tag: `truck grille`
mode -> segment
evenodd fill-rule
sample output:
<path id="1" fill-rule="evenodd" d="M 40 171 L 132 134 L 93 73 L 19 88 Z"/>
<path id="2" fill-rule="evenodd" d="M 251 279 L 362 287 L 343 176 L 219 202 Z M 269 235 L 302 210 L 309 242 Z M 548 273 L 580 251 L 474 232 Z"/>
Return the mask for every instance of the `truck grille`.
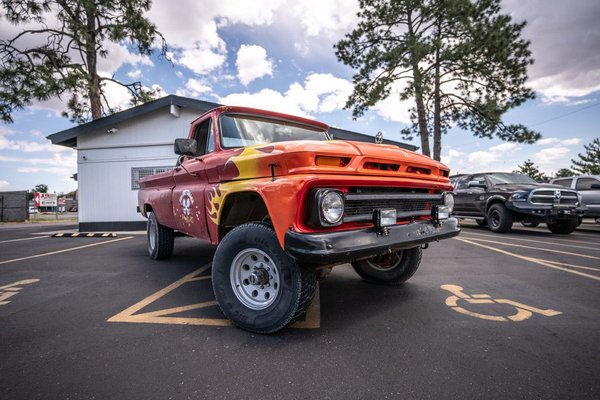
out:
<path id="1" fill-rule="evenodd" d="M 345 194 L 345 204 L 343 222 L 349 222 L 372 221 L 373 211 L 377 209 L 396 209 L 398 220 L 430 215 L 432 206 L 443 204 L 442 194 L 429 194 L 427 190 L 420 189 L 380 188 L 376 190 L 370 191 L 351 191 Z"/>
<path id="2" fill-rule="evenodd" d="M 557 189 L 539 189 L 531 192 L 530 197 L 530 202 L 533 204 L 548 205 L 577 206 L 578 201 L 578 197 L 576 192 L 572 191 Z"/>

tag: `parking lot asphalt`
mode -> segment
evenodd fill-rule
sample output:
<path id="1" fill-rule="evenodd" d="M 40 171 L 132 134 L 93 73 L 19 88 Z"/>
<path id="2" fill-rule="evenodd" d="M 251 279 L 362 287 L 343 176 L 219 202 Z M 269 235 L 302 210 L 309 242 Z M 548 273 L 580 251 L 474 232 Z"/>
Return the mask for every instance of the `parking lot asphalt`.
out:
<path id="1" fill-rule="evenodd" d="M 336 267 L 330 277 L 320 283 L 319 293 L 302 322 L 277 334 L 268 336 L 250 334 L 229 325 L 215 304 L 210 281 L 210 263 L 214 249 L 189 238 L 177 238 L 173 258 L 158 263 L 147 258 L 144 234 L 121 233 L 115 238 L 49 238 L 51 232 L 72 229 L 75 225 L 13 225 L 0 227 L 0 399 L 386 399 L 457 399 L 600 399 L 600 232 L 594 224 L 585 224 L 571 235 L 553 235 L 542 225 L 537 228 L 516 227 L 510 234 L 496 234 L 465 221 L 459 237 L 430 245 L 414 278 L 398 288 L 364 283 L 348 264 Z"/>

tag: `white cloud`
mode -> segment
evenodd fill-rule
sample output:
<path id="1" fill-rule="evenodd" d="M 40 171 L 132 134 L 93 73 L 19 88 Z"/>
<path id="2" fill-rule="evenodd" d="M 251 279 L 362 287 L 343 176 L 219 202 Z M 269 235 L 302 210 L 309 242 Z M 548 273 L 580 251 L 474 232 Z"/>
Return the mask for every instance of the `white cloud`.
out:
<path id="1" fill-rule="evenodd" d="M 448 149 L 447 153 L 442 155 L 441 158 L 441 162 L 445 164 L 449 164 L 456 160 L 460 160 L 465 154 L 465 153 L 455 149 L 449 148 L 451 149 Z"/>
<path id="2" fill-rule="evenodd" d="M 473 165 L 474 169 L 481 171 L 482 170 L 490 168 L 496 162 L 510 158 L 515 152 L 522 148 L 519 144 L 515 143 L 505 142 L 491 147 L 487 150 L 476 151 L 468 154 L 466 158 L 469 164 Z"/>
<path id="3" fill-rule="evenodd" d="M 577 138 L 566 139 L 554 138 L 544 138 L 537 141 L 536 144 L 541 145 L 556 145 L 569 146 L 576 145 L 581 143 L 581 139 Z"/>
<path id="4" fill-rule="evenodd" d="M 520 145 L 516 143 L 506 142 L 507 143 L 502 143 L 498 145 L 490 147 L 489 150 L 492 152 L 497 153 L 512 152 L 520 149 L 521 147 Z"/>
<path id="5" fill-rule="evenodd" d="M 327 74 L 310 74 L 305 80 L 304 85 L 296 82 L 291 85 L 285 95 L 307 112 L 322 112 L 327 113 L 342 109 L 344 106 L 348 97 L 352 93 L 353 86 L 350 81 L 336 77 L 329 73 Z"/>
<path id="6" fill-rule="evenodd" d="M 249 92 L 231 94 L 227 96 L 219 98 L 220 104 L 243 106 L 270 110 L 310 118 L 310 116 L 302 110 L 296 102 L 278 92 L 271 89 L 262 89 L 261 91 L 254 93 L 247 93 Z"/>
<path id="7" fill-rule="evenodd" d="M 267 0 L 251 2 L 241 2 L 237 0 L 206 0 L 201 2 L 189 0 L 178 2 L 176 7 L 169 1 L 154 1 L 148 15 L 162 33 L 173 50 L 173 61 L 188 68 L 199 75 L 208 74 L 225 65 L 227 53 L 225 43 L 219 34 L 218 29 L 234 24 L 241 24 L 249 26 L 263 26 L 271 24 L 275 20 L 274 12 L 282 5 L 282 0 Z"/>
<path id="8" fill-rule="evenodd" d="M 392 85 L 389 96 L 385 99 L 377 103 L 372 109 L 376 111 L 376 113 L 385 119 L 385 120 L 407 124 L 411 124 L 410 114 L 410 110 L 414 105 L 414 101 L 408 100 L 400 100 L 400 96 L 405 84 L 399 81 L 394 82 Z"/>
<path id="9" fill-rule="evenodd" d="M 290 85 L 287 91 L 283 93 L 270 89 L 264 89 L 255 93 L 235 93 L 218 99 L 220 103 L 230 105 L 240 105 L 268 109 L 305 117 L 313 118 L 312 113 L 327 113 L 342 109 L 349 94 L 352 89 L 352 84 L 348 81 L 329 74 L 312 74 L 306 77 L 304 83 L 295 82 Z"/>
<path id="10" fill-rule="evenodd" d="M 531 87 L 542 95 L 542 99 L 547 102 L 574 102 L 579 97 L 585 96 L 600 89 L 600 27 L 597 16 L 600 15 L 600 2 L 594 1 L 561 2 L 561 1 L 550 2 L 543 0 L 530 0 L 525 2 L 520 0 L 503 0 L 503 11 L 509 12 L 517 22 L 528 20 L 522 36 L 531 41 L 531 49 L 535 62 L 529 69 Z"/>
<path id="11" fill-rule="evenodd" d="M 141 69 L 136 69 L 127 73 L 127 76 L 132 79 L 139 79 L 142 77 L 142 73 Z"/>
<path id="12" fill-rule="evenodd" d="M 357 20 L 356 13 L 358 10 L 358 0 L 330 0 L 326 1 L 318 0 L 304 0 L 297 2 L 293 2 L 292 11 L 296 18 L 303 26 L 307 35 L 313 37 L 320 36 L 340 37 L 356 24 Z"/>
<path id="13" fill-rule="evenodd" d="M 272 60 L 267 58 L 267 52 L 263 47 L 255 45 L 241 45 L 237 53 L 236 66 L 238 70 L 238 77 L 241 83 L 246 86 L 254 80 L 267 75 L 272 76 L 273 66 Z"/>
<path id="14" fill-rule="evenodd" d="M 550 147 L 542 150 L 534 154 L 532 158 L 534 162 L 544 166 L 551 166 L 563 158 L 570 153 L 570 149 L 565 147 Z"/>
<path id="15" fill-rule="evenodd" d="M 3 190 L 9 188 L 10 186 L 9 182 L 5 180 L 0 180 L 0 190 Z"/>
<path id="16" fill-rule="evenodd" d="M 221 67 L 226 62 L 226 51 L 224 42 L 214 48 L 206 46 L 199 42 L 193 47 L 184 49 L 173 58 L 174 62 L 181 64 L 188 68 L 195 73 L 201 75 L 207 74 Z"/>
<path id="17" fill-rule="evenodd" d="M 212 92 L 212 88 L 203 81 L 198 79 L 190 79 L 186 82 L 185 89 L 181 89 L 177 91 L 177 95 L 184 96 L 199 97 L 203 95 L 209 94 Z"/>

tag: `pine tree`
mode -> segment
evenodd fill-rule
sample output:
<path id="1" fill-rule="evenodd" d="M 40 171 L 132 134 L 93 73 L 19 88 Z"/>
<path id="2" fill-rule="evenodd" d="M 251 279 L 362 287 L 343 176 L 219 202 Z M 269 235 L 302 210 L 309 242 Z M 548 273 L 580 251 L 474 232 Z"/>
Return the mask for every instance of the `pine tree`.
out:
<path id="1" fill-rule="evenodd" d="M 600 175 L 600 138 L 596 138 L 588 145 L 584 145 L 586 152 L 585 154 L 578 153 L 579 160 L 573 159 L 571 160 L 572 164 L 572 170 L 585 175 L 587 174 L 592 175 Z"/>
<path id="2" fill-rule="evenodd" d="M 476 137 L 485 138 L 498 137 L 506 141 L 533 143 L 542 136 L 520 124 L 507 125 L 502 122 L 502 114 L 534 97 L 533 91 L 526 87 L 527 67 L 533 62 L 528 42 L 520 37 L 526 23 L 513 23 L 510 16 L 500 13 L 500 0 L 360 0 L 359 25 L 335 46 L 337 59 L 359 71 L 353 76 L 354 89 L 345 107 L 353 109 L 353 117 L 359 117 L 369 108 L 390 96 L 394 84 L 405 83 L 400 94 L 400 100 L 414 99 L 414 106 L 411 110 L 412 126 L 402 130 L 403 138 L 410 140 L 416 133 L 420 138 L 423 155 L 431 155 L 429 135 L 433 134 L 433 158 L 439 161 L 441 154 L 441 137 L 453 123 L 462 128 L 471 130 Z"/>
<path id="3" fill-rule="evenodd" d="M 535 163 L 528 159 L 523 164 L 518 166 L 518 170 L 513 171 L 513 172 L 522 174 L 527 175 L 533 179 L 539 182 L 543 181 L 547 181 L 548 179 L 539 169 L 535 164 Z"/>
<path id="4" fill-rule="evenodd" d="M 564 177 L 570 177 L 575 175 L 573 171 L 571 169 L 565 168 L 561 168 L 555 173 L 555 177 L 557 178 Z"/>
<path id="5" fill-rule="evenodd" d="M 144 88 L 140 82 L 124 83 L 113 78 L 99 75 L 98 60 L 109 56 L 107 43 L 126 41 L 142 55 L 150 55 L 157 40 L 162 55 L 166 55 L 166 42 L 155 26 L 143 14 L 150 8 L 151 0 L 1 0 L 2 9 L 0 16 L 16 26 L 23 26 L 23 30 L 15 37 L 0 40 L 0 119 L 8 123 L 12 122 L 12 115 L 15 110 L 22 109 L 36 100 L 42 101 L 68 94 L 67 110 L 62 114 L 73 121 L 80 122 L 99 118 L 114 111 L 104 96 L 105 82 L 113 82 L 128 88 L 134 102 L 152 97 L 152 91 Z"/>

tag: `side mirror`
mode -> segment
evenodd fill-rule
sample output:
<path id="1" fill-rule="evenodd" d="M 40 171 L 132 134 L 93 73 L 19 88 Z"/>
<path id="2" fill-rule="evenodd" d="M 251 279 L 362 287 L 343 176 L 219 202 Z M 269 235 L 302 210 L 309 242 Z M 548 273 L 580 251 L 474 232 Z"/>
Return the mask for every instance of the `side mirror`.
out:
<path id="1" fill-rule="evenodd" d="M 180 138 L 175 140 L 174 145 L 174 153 L 180 155 L 194 156 L 197 151 L 197 141 L 194 139 L 184 139 Z"/>
<path id="2" fill-rule="evenodd" d="M 600 189 L 600 183 L 593 183 L 595 184 L 591 184 L 591 189 Z"/>
<path id="3" fill-rule="evenodd" d="M 481 188 L 485 189 L 487 186 L 484 184 L 479 182 L 479 181 L 474 180 L 468 182 L 467 187 L 471 188 L 475 187 L 477 188 Z"/>

